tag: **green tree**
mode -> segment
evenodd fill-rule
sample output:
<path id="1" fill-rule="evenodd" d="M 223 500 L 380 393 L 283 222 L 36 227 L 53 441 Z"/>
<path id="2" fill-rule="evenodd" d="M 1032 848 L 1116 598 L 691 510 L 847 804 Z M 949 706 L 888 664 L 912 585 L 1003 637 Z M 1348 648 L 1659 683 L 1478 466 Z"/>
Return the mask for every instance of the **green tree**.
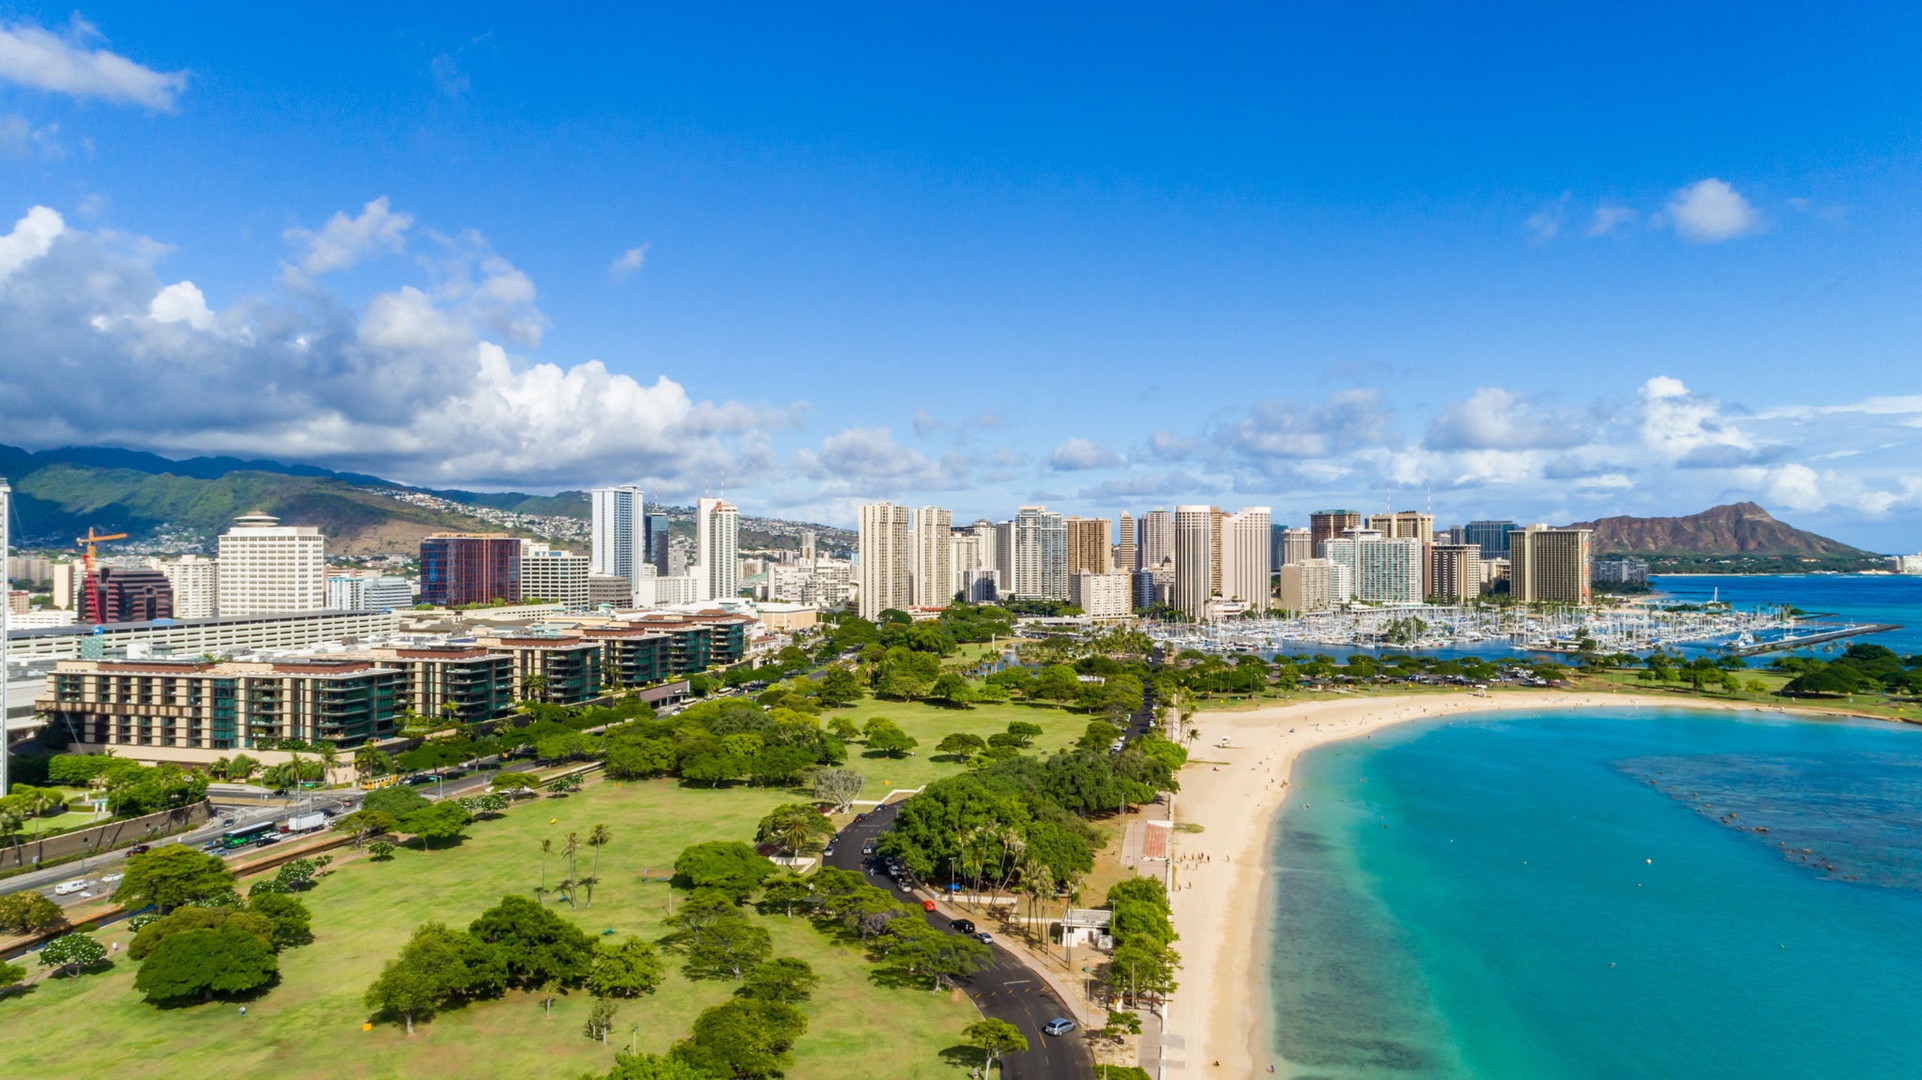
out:
<path id="1" fill-rule="evenodd" d="M 997 1061 L 1004 1055 L 1026 1051 L 1029 1046 L 1027 1039 L 1019 1029 L 1005 1021 L 992 1018 L 985 1018 L 967 1025 L 961 1034 L 969 1044 L 980 1048 L 984 1054 L 983 1074 L 991 1073 Z"/>
<path id="2" fill-rule="evenodd" d="M 409 787 L 391 786 L 377 789 L 366 796 L 361 803 L 361 811 L 377 811 L 393 816 L 397 821 L 405 819 L 408 815 L 429 805 L 429 800 Z"/>
<path id="3" fill-rule="evenodd" d="M 432 847 L 435 840 L 447 840 L 460 836 L 466 826 L 472 822 L 472 814 L 451 800 L 428 805 L 409 814 L 401 820 L 401 828 L 421 838 L 425 846 Z"/>
<path id="4" fill-rule="evenodd" d="M 1016 720 L 1008 723 L 1006 730 L 1007 734 L 1021 740 L 1019 744 L 1023 749 L 1031 745 L 1033 740 L 1043 734 L 1044 730 L 1040 725 L 1025 721 Z"/>
<path id="5" fill-rule="evenodd" d="M 356 771 L 362 779 L 383 777 L 394 772 L 395 763 L 392 755 L 374 745 L 364 745 L 356 751 L 353 760 Z"/>
<path id="6" fill-rule="evenodd" d="M 279 972 L 273 947 L 237 924 L 239 915 L 219 927 L 186 931 L 166 937 L 139 966 L 133 985 L 149 1002 L 158 1004 L 195 998 L 211 999 L 215 995 L 248 993 L 270 983 Z"/>
<path id="7" fill-rule="evenodd" d="M 771 936 L 767 930 L 754 924 L 737 912 L 731 912 L 726 916 L 675 942 L 684 957 L 683 971 L 692 979 L 732 979 L 738 981 L 772 954 Z"/>
<path id="8" fill-rule="evenodd" d="M 476 919 L 468 931 L 479 942 L 493 946 L 504 964 L 506 986 L 532 990 L 551 982 L 567 987 L 579 986 L 586 978 L 594 961 L 593 942 L 570 920 L 527 898 L 508 896 Z"/>
<path id="9" fill-rule="evenodd" d="M 618 1009 L 618 1002 L 602 997 L 596 997 L 590 1009 L 589 1015 L 583 1026 L 583 1033 L 589 1038 L 606 1044 L 613 1025 L 613 1021 Z"/>
<path id="10" fill-rule="evenodd" d="M 16 991 L 27 976 L 28 971 L 25 967 L 10 963 L 0 962 L 0 999 Z"/>
<path id="11" fill-rule="evenodd" d="M 397 958 L 388 962 L 364 996 L 367 1007 L 377 1016 L 400 1018 L 411 1036 L 416 1021 L 430 1019 L 437 1011 L 457 1001 L 484 996 L 496 987 L 498 959 L 467 934 L 435 922 L 418 927 Z"/>
<path id="12" fill-rule="evenodd" d="M 992 961 L 992 952 L 986 945 L 970 937 L 942 932 L 915 918 L 899 918 L 888 922 L 885 930 L 871 948 L 881 965 L 908 975 L 930 978 L 936 990 L 948 981 L 974 974 Z"/>
<path id="13" fill-rule="evenodd" d="M 830 735 L 843 742 L 854 741 L 860 737 L 860 729 L 851 718 L 841 716 L 837 716 L 829 719 L 827 723 L 827 729 Z"/>
<path id="14" fill-rule="evenodd" d="M 235 877 L 222 860 L 184 845 L 172 844 L 127 858 L 123 877 L 111 898 L 123 907 L 136 908 L 153 905 L 163 914 L 180 905 L 213 897 L 234 890 Z"/>
<path id="15" fill-rule="evenodd" d="M 354 846 L 358 847 L 370 838 L 395 831 L 399 828 L 399 821 L 393 814 L 378 810 L 362 809 L 343 816 L 334 823 L 333 830 L 352 834 Z"/>
<path id="16" fill-rule="evenodd" d="M 713 888 L 725 892 L 738 903 L 746 898 L 774 871 L 774 867 L 748 844 L 735 841 L 709 841 L 689 846 L 677 857 L 674 867 L 678 883 L 692 889 Z"/>
<path id="17" fill-rule="evenodd" d="M 107 954 L 105 947 L 92 937 L 77 932 L 55 939 L 42 948 L 37 955 L 39 964 L 53 969 L 54 976 L 58 977 L 76 974 L 104 960 Z"/>
<path id="18" fill-rule="evenodd" d="M 823 705 L 830 707 L 845 707 L 859 701 L 863 691 L 859 676 L 850 668 L 839 664 L 829 667 L 815 688 L 815 693 Z"/>
<path id="19" fill-rule="evenodd" d="M 1135 1002 L 1142 993 L 1163 996 L 1172 993 L 1178 987 L 1174 973 L 1180 965 L 1179 954 L 1165 945 L 1147 938 L 1120 943 L 1110 958 L 1102 976 L 1113 996 Z"/>
<path id="20" fill-rule="evenodd" d="M 38 934 L 65 926 L 67 921 L 61 907 L 39 892 L 22 891 L 0 897 L 0 930 L 19 935 Z"/>
<path id="21" fill-rule="evenodd" d="M 616 1057 L 614 1069 L 607 1075 L 606 1080 L 714 1080 L 714 1074 L 699 1070 L 676 1057 L 647 1054 L 632 1055 L 620 1052 Z"/>
<path id="22" fill-rule="evenodd" d="M 734 999 L 706 1010 L 698 1016 L 688 1037 L 674 1047 L 672 1056 L 711 1077 L 727 1077 L 736 1080 L 755 1080 L 782 1075 L 791 1063 L 790 1052 L 795 1041 L 806 1031 L 806 1017 L 793 1005 L 750 999 Z"/>
<path id="23" fill-rule="evenodd" d="M 863 732 L 868 750 L 895 758 L 903 757 L 918 744 L 918 740 L 909 735 L 892 721 L 885 718 L 877 717 L 869 720 Z"/>
<path id="24" fill-rule="evenodd" d="M 832 767 L 817 770 L 813 777 L 812 794 L 817 799 L 832 804 L 837 812 L 845 812 L 864 787 L 865 779 L 862 774 L 845 768 Z"/>
<path id="25" fill-rule="evenodd" d="M 270 894 L 250 899 L 249 909 L 269 921 L 272 944 L 277 948 L 296 947 L 310 943 L 313 938 L 311 931 L 311 913 L 299 899 L 289 895 Z"/>
<path id="26" fill-rule="evenodd" d="M 986 749 L 987 744 L 980 736 L 963 732 L 954 732 L 943 738 L 936 746 L 936 752 L 964 760 L 970 758 Z"/>
<path id="27" fill-rule="evenodd" d="M 135 961 L 143 961 L 153 954 L 166 939 L 183 933 L 219 928 L 233 921 L 238 928 L 255 936 L 264 944 L 272 945 L 272 924 L 262 915 L 233 908 L 193 906 L 183 907 L 143 925 L 129 945 L 128 956 Z"/>
<path id="28" fill-rule="evenodd" d="M 760 964 L 745 974 L 742 986 L 735 992 L 739 996 L 794 1005 L 800 1004 L 810 999 L 813 991 L 820 983 L 820 978 L 804 960 L 788 957 L 775 957 Z"/>
<path id="29" fill-rule="evenodd" d="M 760 820 L 755 836 L 756 842 L 762 844 L 774 844 L 796 857 L 808 852 L 820 850 L 826 839 L 834 834 L 835 830 L 831 822 L 809 803 L 793 803 L 776 807 Z"/>
<path id="30" fill-rule="evenodd" d="M 808 878 L 791 872 L 784 872 L 769 877 L 762 883 L 761 906 L 764 911 L 779 908 L 784 915 L 791 916 L 795 906 L 811 903 L 814 898 L 813 886 Z"/>
<path id="31" fill-rule="evenodd" d="M 392 842 L 384 839 L 375 841 L 368 845 L 368 849 L 373 859 L 377 861 L 390 861 L 397 850 L 397 846 Z"/>
<path id="32" fill-rule="evenodd" d="M 597 998 L 637 998 L 654 992 L 659 986 L 664 969 L 662 960 L 652 944 L 637 937 L 628 937 L 617 945 L 597 944 L 585 984 L 589 992 Z"/>

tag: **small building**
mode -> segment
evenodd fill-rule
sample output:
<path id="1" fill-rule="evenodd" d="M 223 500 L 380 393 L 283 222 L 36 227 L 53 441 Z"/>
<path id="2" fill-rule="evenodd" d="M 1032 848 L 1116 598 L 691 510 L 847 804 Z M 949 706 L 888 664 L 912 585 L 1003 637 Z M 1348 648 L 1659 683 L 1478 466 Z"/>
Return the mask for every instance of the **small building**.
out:
<path id="1" fill-rule="evenodd" d="M 1069 907 L 1060 923 L 1063 947 L 1092 947 L 1104 950 L 1113 950 L 1114 940 L 1110 931 L 1113 912 L 1106 909 L 1090 909 Z"/>

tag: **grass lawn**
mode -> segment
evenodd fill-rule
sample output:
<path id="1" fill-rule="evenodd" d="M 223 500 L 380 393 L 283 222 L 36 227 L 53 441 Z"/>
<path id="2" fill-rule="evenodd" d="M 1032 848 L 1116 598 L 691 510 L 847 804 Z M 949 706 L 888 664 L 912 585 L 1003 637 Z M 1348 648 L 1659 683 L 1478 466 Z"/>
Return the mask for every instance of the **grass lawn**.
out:
<path id="1" fill-rule="evenodd" d="M 920 742 L 912 756 L 897 759 L 865 755 L 860 743 L 851 744 L 849 766 L 868 778 L 863 798 L 880 798 L 892 789 L 909 789 L 963 771 L 963 767 L 933 750 L 945 736 L 959 731 L 986 737 L 1005 731 L 1010 721 L 1021 720 L 1037 724 L 1044 729 L 1029 752 L 1047 754 L 1073 744 L 1081 735 L 1093 716 L 1052 707 L 1017 703 L 977 705 L 962 710 L 915 702 L 899 702 L 867 698 L 852 707 L 824 711 L 823 720 L 846 716 L 860 726 L 878 715 L 894 721 Z"/>
<path id="2" fill-rule="evenodd" d="M 105 933 L 102 942 L 120 941 L 122 950 L 111 971 L 68 980 L 41 980 L 29 994 L 0 1004 L 10 1031 L 27 1036 L 10 1040 L 5 1074 L 283 1080 L 431 1076 L 540 1076 L 566 1080 L 610 1068 L 615 1050 L 581 1035 L 591 999 L 580 993 L 562 999 L 546 1017 L 536 997 L 519 994 L 441 1015 L 411 1037 L 391 1023 L 364 1032 L 363 991 L 419 923 L 434 919 L 462 926 L 505 894 L 529 895 L 541 876 L 539 842 L 606 824 L 612 832 L 592 905 L 576 913 L 555 902 L 589 931 L 659 938 L 668 889 L 640 875 L 664 876 L 684 845 L 708 839 L 748 839 L 765 810 L 794 796 L 770 789 L 693 790 L 665 780 L 623 784 L 593 783 L 579 794 L 520 805 L 498 820 L 477 822 L 460 846 L 427 852 L 404 850 L 386 864 L 346 854 L 305 899 L 314 912 L 315 943 L 282 954 L 282 981 L 240 1016 L 234 1003 L 164 1010 L 143 1003 L 133 989 L 124 929 Z M 875 986 L 861 955 L 798 919 L 765 918 L 778 954 L 805 958 L 823 978 L 789 1076 L 796 1079 L 954 1077 L 958 1070 L 938 1057 L 979 1014 L 963 998 Z M 620 1006 L 614 1041 L 648 1050 L 663 1051 L 686 1033 L 698 1011 L 727 997 L 732 984 L 686 981 L 676 967 L 658 994 Z M 550 884 L 565 870 L 558 855 L 547 866 Z"/>

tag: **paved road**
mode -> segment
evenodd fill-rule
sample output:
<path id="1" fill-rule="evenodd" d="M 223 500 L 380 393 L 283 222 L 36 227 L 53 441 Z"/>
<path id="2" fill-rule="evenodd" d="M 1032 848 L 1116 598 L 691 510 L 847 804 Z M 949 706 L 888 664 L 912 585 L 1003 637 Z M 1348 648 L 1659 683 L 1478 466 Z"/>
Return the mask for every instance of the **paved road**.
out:
<path id="1" fill-rule="evenodd" d="M 984 1015 L 1011 1023 L 1026 1035 L 1031 1049 L 1004 1059 L 1002 1076 L 1007 1080 L 1086 1080 L 1094 1074 L 1094 1062 L 1081 1031 L 1059 1037 L 1043 1035 L 1042 1026 L 1054 1018 L 1073 1016 L 1044 981 L 1011 953 L 995 943 L 992 964 L 960 984 Z M 891 826 L 898 803 L 879 808 L 843 831 L 828 864 L 839 869 L 869 872 L 870 882 L 880 888 L 893 886 L 887 876 L 864 866 L 863 845 L 877 838 Z M 949 933 L 949 917 L 937 912 L 926 914 L 929 924 Z"/>

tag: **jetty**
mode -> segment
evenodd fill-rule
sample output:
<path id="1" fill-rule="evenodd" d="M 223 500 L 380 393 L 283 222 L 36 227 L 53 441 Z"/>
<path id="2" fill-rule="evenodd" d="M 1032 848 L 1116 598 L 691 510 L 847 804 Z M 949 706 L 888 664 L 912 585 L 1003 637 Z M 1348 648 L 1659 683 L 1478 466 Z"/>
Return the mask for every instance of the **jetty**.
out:
<path id="1" fill-rule="evenodd" d="M 1726 650 L 1728 654 L 1744 657 L 1794 649 L 1852 637 L 1890 632 L 1902 629 L 1902 624 L 1865 624 L 1823 629 L 1813 633 L 1789 636 L 1742 646 L 1732 646 Z"/>

